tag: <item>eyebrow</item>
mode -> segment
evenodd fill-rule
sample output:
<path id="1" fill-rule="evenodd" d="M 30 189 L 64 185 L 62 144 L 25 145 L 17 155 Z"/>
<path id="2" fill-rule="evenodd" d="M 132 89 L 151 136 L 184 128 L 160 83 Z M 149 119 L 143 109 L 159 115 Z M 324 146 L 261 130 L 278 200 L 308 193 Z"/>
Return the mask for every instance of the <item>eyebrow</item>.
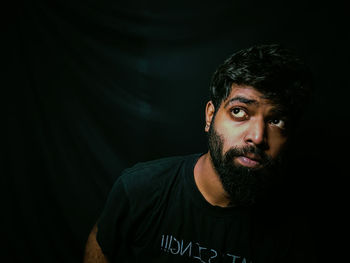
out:
<path id="1" fill-rule="evenodd" d="M 288 114 L 288 112 L 286 108 L 278 105 L 276 107 L 271 110 L 271 114 L 277 115 L 280 116 L 285 116 L 285 118 Z"/>
<path id="2" fill-rule="evenodd" d="M 258 102 L 257 101 L 252 99 L 248 99 L 244 97 L 240 96 L 235 96 L 237 97 L 232 98 L 226 102 L 224 107 L 226 107 L 230 104 L 236 101 L 238 101 L 245 104 L 258 104 Z"/>

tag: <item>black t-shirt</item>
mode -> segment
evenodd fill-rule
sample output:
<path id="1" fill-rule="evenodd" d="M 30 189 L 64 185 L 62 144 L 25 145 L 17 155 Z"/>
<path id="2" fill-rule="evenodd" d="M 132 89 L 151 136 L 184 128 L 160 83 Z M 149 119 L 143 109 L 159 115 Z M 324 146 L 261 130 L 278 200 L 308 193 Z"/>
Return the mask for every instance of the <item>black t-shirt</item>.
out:
<path id="1" fill-rule="evenodd" d="M 102 214 L 98 221 L 98 227 L 97 240 L 101 247 L 103 252 L 111 262 L 191 262 L 256 263 L 313 262 L 309 256 L 309 244 L 305 232 L 293 217 L 272 215 L 267 211 L 256 212 L 253 208 L 221 207 L 213 206 L 206 201 L 199 191 L 194 180 L 194 167 L 200 155 L 195 154 L 187 156 L 174 157 L 138 164 L 131 168 L 125 170 L 115 183 Z"/>

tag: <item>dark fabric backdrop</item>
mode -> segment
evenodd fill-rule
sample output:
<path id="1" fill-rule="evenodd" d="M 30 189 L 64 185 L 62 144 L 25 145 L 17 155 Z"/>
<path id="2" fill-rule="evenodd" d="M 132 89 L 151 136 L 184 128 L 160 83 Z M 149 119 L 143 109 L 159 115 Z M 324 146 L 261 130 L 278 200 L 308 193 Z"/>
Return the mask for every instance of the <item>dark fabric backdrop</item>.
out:
<path id="1" fill-rule="evenodd" d="M 294 194 L 300 210 L 295 212 L 308 214 L 321 259 L 333 259 L 340 253 L 337 241 L 342 234 L 345 206 L 343 202 L 345 178 L 343 170 L 338 171 L 333 167 L 346 166 L 338 157 L 347 139 L 348 63 L 348 32 L 346 28 L 344 7 L 334 1 L 326 3 L 305 1 L 162 1 L 37 1 L 13 2 L 3 13 L 7 14 L 5 23 L 3 56 L 5 67 L 2 90 L 3 120 L 2 153 L 2 238 L 6 242 L 0 257 L 0 262 L 81 262 L 86 239 L 101 210 L 113 183 L 123 169 L 137 162 L 168 156 L 206 151 L 206 139 L 204 131 L 204 109 L 208 96 L 209 81 L 214 70 L 227 56 L 241 48 L 260 43 L 279 42 L 296 49 L 312 68 L 315 76 L 316 95 L 302 129 L 302 137 L 295 144 L 295 173 L 290 187 L 298 187 Z"/>

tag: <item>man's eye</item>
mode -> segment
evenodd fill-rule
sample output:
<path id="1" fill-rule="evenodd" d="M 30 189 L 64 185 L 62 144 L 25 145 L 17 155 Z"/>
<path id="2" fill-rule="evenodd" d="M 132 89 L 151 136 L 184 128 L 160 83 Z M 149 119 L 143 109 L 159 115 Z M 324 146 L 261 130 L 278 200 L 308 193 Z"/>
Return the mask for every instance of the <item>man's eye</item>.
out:
<path id="1" fill-rule="evenodd" d="M 240 108 L 233 108 L 231 111 L 234 117 L 239 118 L 244 118 L 246 116 L 246 112 Z"/>
<path id="2" fill-rule="evenodd" d="M 284 128 L 285 126 L 285 121 L 281 119 L 272 119 L 270 122 L 271 124 L 280 128 Z"/>

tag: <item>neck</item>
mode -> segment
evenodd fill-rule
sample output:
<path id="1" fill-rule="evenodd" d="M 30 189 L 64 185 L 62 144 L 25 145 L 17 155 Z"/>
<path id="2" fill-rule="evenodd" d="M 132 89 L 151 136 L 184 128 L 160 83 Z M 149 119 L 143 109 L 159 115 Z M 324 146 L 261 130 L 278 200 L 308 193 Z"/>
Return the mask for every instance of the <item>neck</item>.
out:
<path id="1" fill-rule="evenodd" d="M 226 207 L 230 206 L 230 200 L 228 196 L 223 187 L 218 174 L 213 165 L 209 152 L 200 157 L 194 168 L 194 176 L 197 187 L 207 202 L 214 206 Z"/>

